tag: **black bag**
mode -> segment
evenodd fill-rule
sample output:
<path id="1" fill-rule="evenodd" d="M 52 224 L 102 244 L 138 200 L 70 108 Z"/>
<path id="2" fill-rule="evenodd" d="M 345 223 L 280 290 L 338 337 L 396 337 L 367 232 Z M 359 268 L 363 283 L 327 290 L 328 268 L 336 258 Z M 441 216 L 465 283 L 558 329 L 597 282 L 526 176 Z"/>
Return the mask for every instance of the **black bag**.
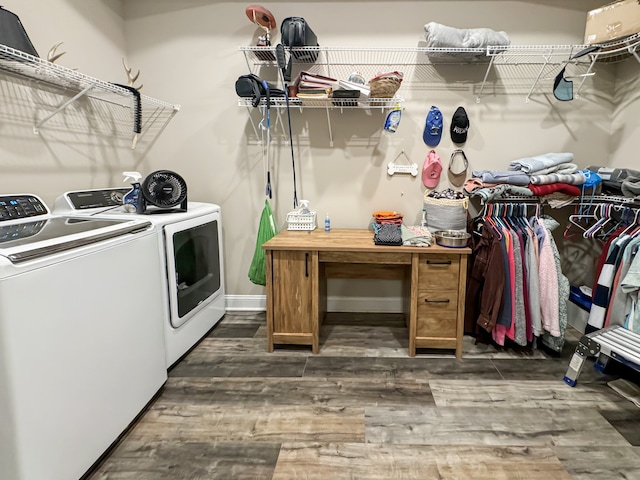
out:
<path id="1" fill-rule="evenodd" d="M 38 57 L 38 54 L 30 40 L 18 16 L 0 6 L 0 44 L 4 45 L 23 52 L 33 56 Z"/>
<path id="2" fill-rule="evenodd" d="M 281 25 L 281 40 L 283 45 L 290 47 L 312 47 L 319 46 L 316 35 L 306 22 L 304 18 L 300 17 L 289 17 L 284 19 Z M 302 51 L 291 48 L 291 55 L 300 62 L 307 63 L 312 63 L 316 61 L 318 56 L 318 52 L 305 49 Z"/>
<path id="3" fill-rule="evenodd" d="M 267 96 L 267 92 L 264 86 L 263 81 L 261 78 L 254 74 L 247 74 L 239 77 L 236 81 L 235 86 L 236 92 L 239 97 L 253 97 L 252 105 L 257 108 L 263 96 Z M 267 82 L 267 86 L 269 90 L 269 95 L 272 97 L 284 97 L 284 91 L 275 87 Z"/>

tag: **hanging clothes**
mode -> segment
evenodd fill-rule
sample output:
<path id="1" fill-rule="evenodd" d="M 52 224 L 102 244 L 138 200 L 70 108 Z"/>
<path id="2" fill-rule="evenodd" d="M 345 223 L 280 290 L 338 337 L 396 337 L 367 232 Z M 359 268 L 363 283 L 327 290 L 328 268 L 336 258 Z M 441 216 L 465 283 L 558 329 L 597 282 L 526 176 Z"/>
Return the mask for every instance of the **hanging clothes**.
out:
<path id="1" fill-rule="evenodd" d="M 542 343 L 549 348 L 560 353 L 564 345 L 566 328 L 568 323 L 567 308 L 567 304 L 570 294 L 570 283 L 568 279 L 562 272 L 559 252 L 556 244 L 550 232 L 556 229 L 559 225 L 557 221 L 552 218 L 547 216 L 543 216 L 543 226 L 547 229 L 549 242 L 551 246 L 556 267 L 558 288 L 558 317 L 559 335 L 555 335 L 551 332 L 545 332 L 542 337 Z"/>
<path id="2" fill-rule="evenodd" d="M 569 297 L 569 282 L 561 271 L 558 251 L 551 233 L 558 225 L 552 218 L 535 216 L 528 220 L 521 204 L 497 204 L 489 206 L 484 214 L 472 220 L 473 238 L 468 280 L 465 317 L 465 332 L 487 339 L 487 331 L 493 341 L 500 346 L 509 341 L 521 346 L 533 343 L 540 337 L 545 345 L 557 351 L 562 349 L 567 322 L 566 303 Z"/>
<path id="3" fill-rule="evenodd" d="M 490 227 L 485 227 L 484 222 L 480 222 L 474 225 L 473 220 L 468 228 L 472 232 L 471 243 L 472 250 L 467 286 L 467 294 L 465 300 L 465 332 L 474 335 L 480 334 L 479 326 L 486 332 L 492 332 L 502 307 L 503 293 L 505 286 L 505 278 L 502 248 L 498 231 Z"/>

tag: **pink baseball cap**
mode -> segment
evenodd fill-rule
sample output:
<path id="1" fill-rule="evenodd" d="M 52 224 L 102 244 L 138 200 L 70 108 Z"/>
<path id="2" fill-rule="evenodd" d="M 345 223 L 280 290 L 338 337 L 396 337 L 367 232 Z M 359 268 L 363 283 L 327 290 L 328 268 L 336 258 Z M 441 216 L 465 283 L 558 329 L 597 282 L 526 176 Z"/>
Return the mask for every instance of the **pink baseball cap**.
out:
<path id="1" fill-rule="evenodd" d="M 440 158 L 434 150 L 430 150 L 425 160 L 423 165 L 422 178 L 423 184 L 428 188 L 434 188 L 438 185 L 440 177 L 442 170 L 442 166 Z"/>

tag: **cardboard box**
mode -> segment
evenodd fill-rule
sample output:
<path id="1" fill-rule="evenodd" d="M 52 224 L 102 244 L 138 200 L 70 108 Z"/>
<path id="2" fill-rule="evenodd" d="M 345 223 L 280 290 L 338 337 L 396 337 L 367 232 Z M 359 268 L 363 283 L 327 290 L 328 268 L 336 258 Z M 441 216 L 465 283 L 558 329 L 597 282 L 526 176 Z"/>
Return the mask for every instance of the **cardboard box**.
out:
<path id="1" fill-rule="evenodd" d="M 587 15 L 584 43 L 586 45 L 609 42 L 640 32 L 640 0 L 621 0 L 604 5 L 605 6 L 589 11 Z"/>

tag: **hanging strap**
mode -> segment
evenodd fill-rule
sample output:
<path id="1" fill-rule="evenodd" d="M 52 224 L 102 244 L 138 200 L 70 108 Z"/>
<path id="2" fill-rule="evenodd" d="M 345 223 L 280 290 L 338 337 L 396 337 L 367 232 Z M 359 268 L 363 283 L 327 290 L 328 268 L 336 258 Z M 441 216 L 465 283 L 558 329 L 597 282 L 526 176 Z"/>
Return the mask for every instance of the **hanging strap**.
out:
<path id="1" fill-rule="evenodd" d="M 284 88 L 287 113 L 288 118 L 289 140 L 291 152 L 292 161 L 293 181 L 293 188 L 294 192 L 293 197 L 293 207 L 295 210 L 298 206 L 296 178 L 295 157 L 294 153 L 292 133 L 290 111 L 288 89 L 286 83 Z"/>

